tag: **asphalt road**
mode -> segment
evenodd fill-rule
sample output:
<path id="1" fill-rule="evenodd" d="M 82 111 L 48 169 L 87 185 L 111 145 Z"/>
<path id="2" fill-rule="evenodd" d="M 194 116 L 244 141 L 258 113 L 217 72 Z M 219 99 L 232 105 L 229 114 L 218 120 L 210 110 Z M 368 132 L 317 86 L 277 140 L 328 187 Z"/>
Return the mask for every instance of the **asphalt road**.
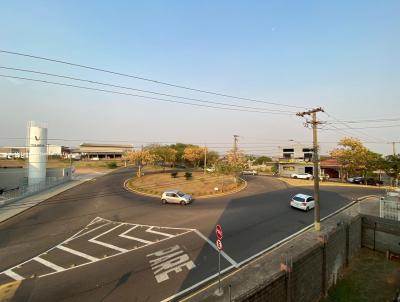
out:
<path id="1" fill-rule="evenodd" d="M 289 198 L 297 193 L 312 194 L 312 187 L 290 187 L 276 178 L 257 176 L 247 176 L 248 185 L 246 189 L 236 194 L 223 197 L 198 200 L 188 206 L 162 205 L 158 199 L 134 194 L 123 189 L 123 181 L 135 173 L 129 168 L 114 172 L 78 186 L 54 197 L 0 224 L 0 284 L 17 279 L 24 279 L 15 297 L 17 301 L 95 301 L 159 301 L 173 299 L 177 294 L 187 292 L 196 286 L 214 277 L 217 272 L 218 254 L 213 244 L 215 240 L 214 229 L 216 224 L 221 224 L 224 232 L 224 253 L 221 258 L 222 270 L 231 270 L 251 256 L 312 223 L 313 211 L 306 213 L 289 207 Z M 326 216 L 350 202 L 354 198 L 369 195 L 378 195 L 383 193 L 378 188 L 337 187 L 321 187 L 321 216 Z"/>

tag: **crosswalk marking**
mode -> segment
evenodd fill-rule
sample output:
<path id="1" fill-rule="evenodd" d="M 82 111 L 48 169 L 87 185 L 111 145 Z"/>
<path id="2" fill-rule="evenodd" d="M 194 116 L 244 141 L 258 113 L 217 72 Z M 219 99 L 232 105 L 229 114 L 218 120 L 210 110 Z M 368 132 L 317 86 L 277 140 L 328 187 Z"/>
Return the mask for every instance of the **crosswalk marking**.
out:
<path id="1" fill-rule="evenodd" d="M 58 245 L 57 248 L 76 255 L 94 262 L 99 260 L 99 258 L 94 257 L 76 250 L 66 247 L 62 245 Z"/>
<path id="2" fill-rule="evenodd" d="M 58 272 L 64 271 L 66 269 L 53 263 L 41 258 L 38 256 L 32 259 L 54 270 Z"/>
<path id="3" fill-rule="evenodd" d="M 9 277 L 17 281 L 19 280 L 23 280 L 25 278 L 23 277 L 18 274 L 14 272 L 10 269 L 3 272 L 3 273 Z"/>

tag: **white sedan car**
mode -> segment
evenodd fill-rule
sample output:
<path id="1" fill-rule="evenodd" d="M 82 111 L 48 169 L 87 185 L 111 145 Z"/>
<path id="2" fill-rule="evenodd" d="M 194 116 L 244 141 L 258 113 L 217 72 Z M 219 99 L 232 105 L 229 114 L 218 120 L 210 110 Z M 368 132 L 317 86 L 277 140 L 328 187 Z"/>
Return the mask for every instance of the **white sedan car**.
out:
<path id="1" fill-rule="evenodd" d="M 313 175 L 308 173 L 298 173 L 300 174 L 295 173 L 293 174 L 291 174 L 291 178 L 298 179 L 306 179 L 310 180 L 313 179 Z"/>
<path id="2" fill-rule="evenodd" d="M 243 172 L 242 170 L 242 175 L 256 175 L 259 173 L 255 170 L 244 170 Z"/>
<path id="3" fill-rule="evenodd" d="M 315 202 L 313 197 L 308 195 L 302 194 L 298 194 L 294 196 L 293 197 L 290 202 L 290 206 L 296 208 L 306 211 L 307 211 L 315 207 Z"/>
<path id="4" fill-rule="evenodd" d="M 178 190 L 168 190 L 170 191 L 166 191 L 162 194 L 161 199 L 162 204 L 172 203 L 176 203 L 182 205 L 186 205 L 192 202 L 193 200 L 192 196 L 190 194 L 186 194 Z"/>

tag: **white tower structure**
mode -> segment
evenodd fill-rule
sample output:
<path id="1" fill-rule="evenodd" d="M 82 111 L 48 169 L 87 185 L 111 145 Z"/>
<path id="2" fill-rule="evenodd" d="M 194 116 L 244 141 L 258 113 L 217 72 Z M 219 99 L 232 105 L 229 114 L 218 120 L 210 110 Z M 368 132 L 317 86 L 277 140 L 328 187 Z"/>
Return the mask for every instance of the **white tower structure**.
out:
<path id="1" fill-rule="evenodd" d="M 29 186 L 37 184 L 45 184 L 46 180 L 47 154 L 47 125 L 43 123 L 31 121 L 28 124 L 28 135 L 27 139 L 29 151 L 28 181 Z"/>

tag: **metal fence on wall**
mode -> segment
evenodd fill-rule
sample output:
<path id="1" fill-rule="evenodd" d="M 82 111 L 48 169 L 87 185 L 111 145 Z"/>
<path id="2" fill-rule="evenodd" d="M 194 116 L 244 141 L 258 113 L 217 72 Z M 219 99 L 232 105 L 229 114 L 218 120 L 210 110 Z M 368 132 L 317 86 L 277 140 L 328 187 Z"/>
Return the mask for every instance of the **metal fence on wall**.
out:
<path id="1" fill-rule="evenodd" d="M 0 206 L 6 204 L 10 202 L 17 198 L 22 198 L 51 188 L 66 182 L 72 179 L 72 173 L 71 168 L 65 168 L 61 176 L 55 177 L 46 177 L 46 181 L 35 184 L 23 184 L 16 188 L 11 190 L 5 191 L 0 194 Z"/>
<path id="2" fill-rule="evenodd" d="M 383 218 L 400 221 L 400 198 L 396 196 L 388 196 L 380 199 L 380 217 Z"/>

